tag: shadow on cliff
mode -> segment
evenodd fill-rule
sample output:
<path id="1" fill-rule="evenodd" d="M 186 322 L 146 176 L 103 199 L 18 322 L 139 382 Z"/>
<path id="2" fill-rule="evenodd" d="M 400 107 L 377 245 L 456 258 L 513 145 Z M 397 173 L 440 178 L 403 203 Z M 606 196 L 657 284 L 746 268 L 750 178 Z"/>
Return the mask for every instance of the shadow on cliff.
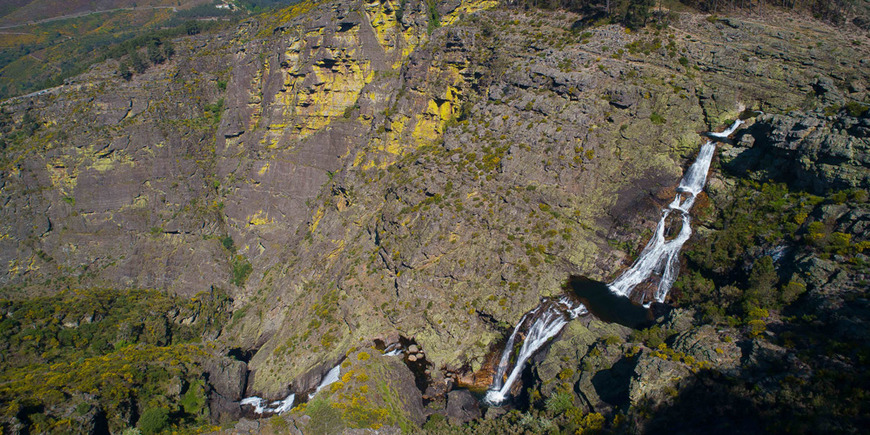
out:
<path id="1" fill-rule="evenodd" d="M 643 413 L 649 416 L 649 421 L 644 425 L 642 433 L 653 434 L 726 434 L 771 432 L 755 402 L 741 393 L 736 383 L 731 383 L 712 372 L 701 372 L 686 386 L 679 391 L 671 403 L 651 409 L 650 402 L 642 402 L 636 406 Z"/>

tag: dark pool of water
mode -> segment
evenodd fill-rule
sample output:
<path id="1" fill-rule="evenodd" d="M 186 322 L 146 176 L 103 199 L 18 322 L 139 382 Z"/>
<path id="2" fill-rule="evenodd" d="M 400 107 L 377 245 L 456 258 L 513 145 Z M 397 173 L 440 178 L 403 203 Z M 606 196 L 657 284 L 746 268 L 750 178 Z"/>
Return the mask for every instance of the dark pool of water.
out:
<path id="1" fill-rule="evenodd" d="M 612 293 L 605 283 L 594 280 L 581 276 L 571 276 L 567 284 L 567 290 L 572 291 L 594 316 L 605 322 L 616 323 L 637 329 L 649 326 L 654 322 L 653 313 L 648 309 L 631 301 L 627 298 Z"/>

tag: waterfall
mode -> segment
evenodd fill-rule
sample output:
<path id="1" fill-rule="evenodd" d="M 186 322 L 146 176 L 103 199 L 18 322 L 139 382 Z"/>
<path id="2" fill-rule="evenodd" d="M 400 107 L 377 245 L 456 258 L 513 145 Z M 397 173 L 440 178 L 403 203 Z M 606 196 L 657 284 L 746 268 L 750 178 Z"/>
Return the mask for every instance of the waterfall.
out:
<path id="1" fill-rule="evenodd" d="M 249 406 L 253 407 L 253 412 L 258 415 L 269 414 L 282 414 L 292 409 L 295 402 L 296 395 L 291 392 L 286 398 L 269 403 L 264 399 L 257 396 L 244 397 L 240 402 L 241 406 Z M 341 368 L 339 364 L 329 370 L 315 390 L 308 395 L 309 400 L 313 398 L 316 394 L 324 388 L 339 380 Z"/>
<path id="2" fill-rule="evenodd" d="M 566 324 L 572 319 L 587 312 L 583 305 L 562 296 L 559 300 L 545 299 L 534 309 L 525 314 L 514 329 L 505 346 L 495 372 L 493 382 L 488 390 L 484 399 L 485 403 L 495 406 L 502 404 L 508 397 L 511 388 L 521 374 L 527 360 L 541 347 L 561 331 Z M 525 337 L 515 359 L 514 365 L 509 375 L 505 378 L 510 365 L 510 359 L 518 336 L 521 331 L 525 331 Z"/>
<path id="3" fill-rule="evenodd" d="M 315 391 L 309 394 L 309 399 L 311 399 L 320 391 L 326 387 L 338 381 L 341 373 L 341 368 L 340 363 L 327 372 L 327 374 L 323 378 L 319 385 L 316 387 Z"/>
<path id="4" fill-rule="evenodd" d="M 678 273 L 678 255 L 683 245 L 692 234 L 689 213 L 697 194 L 701 192 L 705 184 L 707 175 L 715 150 L 715 142 L 707 141 L 701 148 L 695 161 L 684 175 L 677 189 L 677 193 L 674 199 L 662 213 L 654 234 L 632 266 L 608 286 L 616 294 L 627 297 L 636 286 L 647 279 L 654 273 L 661 276 L 653 298 L 658 302 L 663 302 Z M 681 230 L 672 240 L 666 240 L 667 218 L 673 211 L 681 214 Z M 720 133 L 708 133 L 707 136 L 717 139 L 726 139 L 744 122 L 738 119 L 731 127 Z"/>
<path id="5" fill-rule="evenodd" d="M 664 301 L 671 286 L 677 277 L 679 251 L 692 234 L 689 211 L 694 203 L 696 196 L 703 189 L 715 149 L 714 141 L 707 141 L 701 148 L 697 158 L 681 179 L 675 198 L 663 211 L 654 234 L 633 265 L 607 287 L 614 293 L 628 298 L 635 286 L 646 280 L 654 273 L 660 276 L 654 299 L 659 302 Z M 569 321 L 588 312 L 584 305 L 564 297 L 558 300 L 546 299 L 522 317 L 507 340 L 494 374 L 493 381 L 484 398 L 485 404 L 498 407 L 508 399 L 511 388 L 522 372 L 528 359 L 541 347 L 561 331 Z M 669 241 L 666 237 L 668 216 L 673 212 L 681 213 L 681 227 L 679 233 Z M 744 121 L 738 120 L 722 133 L 706 133 L 713 140 L 723 140 L 732 134 Z M 518 338 L 524 339 L 516 356 L 511 370 L 511 359 Z"/>
<path id="6" fill-rule="evenodd" d="M 267 405 L 267 402 L 262 398 L 255 396 L 247 397 L 241 400 L 240 405 L 248 405 L 253 407 L 254 413 L 259 414 L 282 414 L 292 409 L 295 399 L 295 394 L 292 393 L 282 400 L 274 401 Z"/>

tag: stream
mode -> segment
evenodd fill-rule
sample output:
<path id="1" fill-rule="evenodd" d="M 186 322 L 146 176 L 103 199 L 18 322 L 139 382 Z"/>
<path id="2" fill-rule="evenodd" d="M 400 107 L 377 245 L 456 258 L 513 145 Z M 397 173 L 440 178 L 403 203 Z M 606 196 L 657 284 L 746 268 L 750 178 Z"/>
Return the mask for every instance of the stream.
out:
<path id="1" fill-rule="evenodd" d="M 674 199 L 662 212 L 654 234 L 632 265 L 609 284 L 573 275 L 566 286 L 567 295 L 556 298 L 543 298 L 540 304 L 522 316 L 508 338 L 496 367 L 492 382 L 483 399 L 484 405 L 501 406 L 511 398 L 510 391 L 521 375 L 529 359 L 560 332 L 573 319 L 590 314 L 604 321 L 618 323 L 635 328 L 641 328 L 653 323 L 652 315 L 648 309 L 652 302 L 663 303 L 679 271 L 678 255 L 682 247 L 692 234 L 690 212 L 697 195 L 703 190 L 716 146 L 714 142 L 725 140 L 739 128 L 744 122 L 738 119 L 726 131 L 704 133 L 710 140 L 703 144 L 695 160 L 682 177 Z M 290 410 L 296 402 L 296 394 L 291 394 L 284 399 L 270 402 L 255 396 L 244 398 L 239 405 L 250 406 L 257 415 L 281 414 Z M 324 375 L 320 384 L 306 395 L 311 400 L 320 391 L 339 379 L 341 368 L 338 364 Z M 632 293 L 638 285 L 652 280 L 657 280 L 652 300 L 645 302 L 646 294 L 633 295 L 639 304 L 632 301 Z M 679 221 L 679 230 L 675 236 L 670 237 L 669 221 Z M 385 355 L 400 355 L 402 348 L 384 350 Z M 679 220 L 667 219 L 673 214 L 679 214 Z"/>
<path id="2" fill-rule="evenodd" d="M 510 398 L 510 390 L 521 374 L 528 359 L 560 332 L 569 321 L 581 315 L 590 313 L 606 321 L 613 321 L 630 326 L 638 327 L 652 322 L 647 309 L 653 301 L 643 301 L 644 295 L 639 296 L 642 307 L 634 304 L 630 298 L 636 286 L 653 278 L 658 280 L 653 297 L 655 302 L 663 303 L 677 275 L 679 267 L 678 256 L 683 245 L 692 234 L 690 212 L 697 194 L 703 190 L 716 146 L 714 141 L 725 140 L 739 128 L 743 121 L 737 120 L 723 132 L 705 134 L 711 139 L 702 145 L 697 157 L 681 179 L 674 200 L 663 210 L 654 234 L 633 264 L 609 285 L 580 277 L 572 277 L 568 284 L 580 301 L 564 297 L 558 300 L 546 298 L 536 307 L 524 315 L 514 329 L 506 343 L 489 388 L 483 400 L 486 405 L 500 406 Z M 673 213 L 680 214 L 680 227 L 677 235 L 669 239 L 668 217 Z M 521 347 L 513 359 L 517 337 L 524 337 Z"/>

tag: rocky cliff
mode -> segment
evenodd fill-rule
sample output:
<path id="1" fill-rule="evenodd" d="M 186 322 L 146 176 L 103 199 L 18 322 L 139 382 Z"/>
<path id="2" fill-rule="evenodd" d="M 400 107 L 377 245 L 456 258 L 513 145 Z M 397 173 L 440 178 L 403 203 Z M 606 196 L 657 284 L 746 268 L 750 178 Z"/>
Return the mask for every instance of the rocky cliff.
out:
<path id="1" fill-rule="evenodd" d="M 698 135 L 750 109 L 768 112 L 727 152 L 722 164 L 757 177 L 795 177 L 794 188 L 823 193 L 846 188 L 867 189 L 867 114 L 835 117 L 842 106 L 866 101 L 868 39 L 803 17 L 709 17 L 690 12 L 669 14 L 667 23 L 632 32 L 617 24 L 586 26 L 582 16 L 567 12 L 507 10 L 490 1 L 427 2 L 378 0 L 307 2 L 250 20 L 229 31 L 178 39 L 173 59 L 125 82 L 111 60 L 64 85 L 36 96 L 3 102 L 9 135 L 0 170 L 0 260 L 3 297 L 13 299 L 84 287 L 153 288 L 187 297 L 217 288 L 232 297 L 234 314 L 215 342 L 217 355 L 236 347 L 252 353 L 247 393 L 277 398 L 314 388 L 328 369 L 343 361 L 359 361 L 359 348 L 411 339 L 424 350 L 428 383 L 436 386 L 481 369 L 513 325 L 544 296 L 558 294 L 569 274 L 609 281 L 626 265 L 644 244 L 702 138 Z M 555 376 L 575 386 L 588 411 L 605 412 L 679 386 L 693 369 L 654 347 L 631 349 L 627 330 L 575 324 L 566 332 L 565 351 L 591 371 L 586 374 L 545 361 L 535 369 L 545 381 Z M 727 333 L 686 329 L 672 344 L 680 353 L 733 368 L 735 345 L 719 343 Z M 622 390 L 590 390 L 611 381 L 593 373 L 608 366 L 614 380 L 637 373 Z M 417 409 L 390 424 L 422 421 Z M 392 362 L 359 362 L 380 374 Z M 644 378 L 647 373 L 669 373 L 673 381 Z M 387 389 L 373 409 L 389 408 Z M 727 198 L 734 184 L 714 183 Z M 776 155 L 776 168 L 758 156 Z M 611 334 L 617 342 L 593 343 Z M 599 356 L 583 356 L 598 345 Z"/>

